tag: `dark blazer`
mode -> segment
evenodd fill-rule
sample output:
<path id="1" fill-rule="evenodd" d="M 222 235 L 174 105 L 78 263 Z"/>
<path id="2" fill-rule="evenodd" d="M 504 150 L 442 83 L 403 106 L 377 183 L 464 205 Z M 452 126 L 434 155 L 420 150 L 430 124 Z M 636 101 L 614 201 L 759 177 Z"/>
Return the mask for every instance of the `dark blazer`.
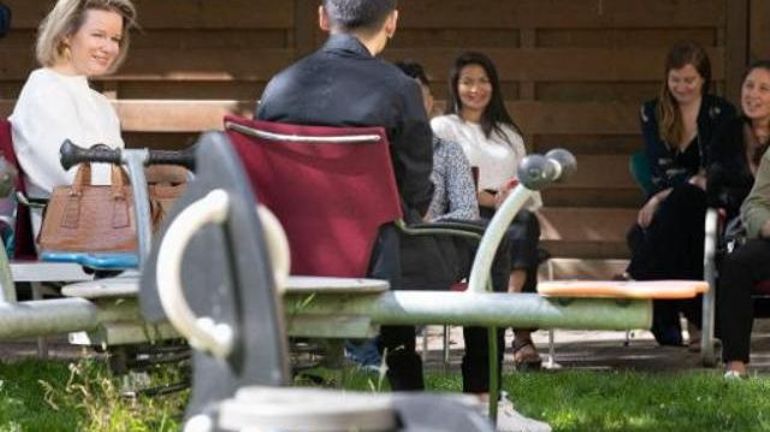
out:
<path id="1" fill-rule="evenodd" d="M 719 97 L 706 94 L 703 98 L 697 120 L 698 133 L 696 146 L 689 146 L 684 153 L 672 150 L 670 146 L 661 139 L 658 130 L 658 119 L 656 115 L 658 100 L 647 101 L 641 106 L 641 127 L 646 155 L 650 164 L 651 178 L 653 185 L 653 193 L 681 184 L 694 175 L 702 168 L 706 168 L 709 164 L 709 145 L 715 132 L 720 129 L 722 124 L 735 116 L 735 109 L 730 103 Z"/>
<path id="2" fill-rule="evenodd" d="M 754 177 L 746 159 L 746 146 L 745 127 L 749 124 L 747 119 L 742 116 L 735 116 L 730 119 L 716 132 L 710 144 L 711 160 L 708 169 L 708 182 L 707 189 L 709 200 L 709 205 L 721 207 L 725 209 L 730 219 L 738 215 L 740 207 L 750 191 L 754 182 Z"/>
<path id="3" fill-rule="evenodd" d="M 429 179 L 432 168 L 432 134 L 422 101 L 422 96 L 418 84 L 396 67 L 371 55 L 364 45 L 351 35 L 337 34 L 331 36 L 321 49 L 299 61 L 274 77 L 266 87 L 256 111 L 257 119 L 300 124 L 338 126 L 381 126 L 385 128 L 391 145 L 391 156 L 398 188 L 407 208 L 424 214 L 431 200 L 433 187 Z"/>

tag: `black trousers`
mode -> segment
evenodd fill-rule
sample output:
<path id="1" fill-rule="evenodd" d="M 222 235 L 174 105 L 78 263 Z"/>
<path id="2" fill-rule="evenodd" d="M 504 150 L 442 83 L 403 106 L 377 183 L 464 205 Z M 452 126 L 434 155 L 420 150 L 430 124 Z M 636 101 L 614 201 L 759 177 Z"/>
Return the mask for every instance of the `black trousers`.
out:
<path id="1" fill-rule="evenodd" d="M 706 194 L 702 189 L 685 183 L 674 188 L 668 197 L 663 201 L 648 228 L 644 229 L 635 224 L 630 231 L 627 238 L 632 255 L 627 272 L 636 280 L 657 280 L 662 279 L 703 280 L 703 263 L 704 229 L 706 206 Z M 690 322 L 700 327 L 702 311 L 702 297 L 698 296 L 694 299 L 682 300 L 654 300 L 653 305 L 653 322 L 652 331 L 657 341 L 664 345 L 678 345 L 682 343 L 678 313 L 682 312 Z"/>
<path id="2" fill-rule="evenodd" d="M 469 276 L 470 271 L 477 247 L 476 241 L 458 237 L 401 237 L 401 247 L 402 285 L 395 289 L 422 290 L 447 290 L 452 284 Z M 416 353 L 415 326 L 381 326 L 379 349 L 385 356 L 388 369 L 387 374 L 392 390 L 399 391 L 424 390 L 424 384 L 421 357 Z M 465 354 L 462 361 L 463 391 L 470 393 L 483 393 L 489 390 L 488 328 L 466 327 L 463 331 L 465 346 Z M 505 239 L 498 250 L 492 269 L 492 280 L 494 292 L 506 292 L 510 270 L 510 263 L 508 245 Z M 504 343 L 503 331 L 498 330 L 496 335 L 498 347 L 498 374 L 501 370 Z"/>
<path id="3" fill-rule="evenodd" d="M 717 312 L 723 346 L 723 361 L 738 361 L 749 362 L 750 344 L 754 315 L 754 302 L 752 298 L 752 291 L 755 284 L 760 281 L 770 279 L 770 239 L 755 239 L 749 241 L 724 258 L 720 271 L 719 287 L 717 291 Z"/>

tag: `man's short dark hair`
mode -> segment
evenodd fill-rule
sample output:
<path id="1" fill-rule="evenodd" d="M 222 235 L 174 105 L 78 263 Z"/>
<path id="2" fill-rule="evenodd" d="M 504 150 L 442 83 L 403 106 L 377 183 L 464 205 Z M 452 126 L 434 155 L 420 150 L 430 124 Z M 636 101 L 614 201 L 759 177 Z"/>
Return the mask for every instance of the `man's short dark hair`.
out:
<path id="1" fill-rule="evenodd" d="M 383 24 L 391 12 L 396 9 L 397 4 L 397 0 L 323 0 L 323 5 L 330 20 L 333 27 L 346 31 L 359 30 L 378 30 Z"/>
<path id="2" fill-rule="evenodd" d="M 399 61 L 394 64 L 400 69 L 408 76 L 419 81 L 419 82 L 425 86 L 429 86 L 429 81 L 422 65 L 416 62 L 407 60 L 405 61 Z"/>

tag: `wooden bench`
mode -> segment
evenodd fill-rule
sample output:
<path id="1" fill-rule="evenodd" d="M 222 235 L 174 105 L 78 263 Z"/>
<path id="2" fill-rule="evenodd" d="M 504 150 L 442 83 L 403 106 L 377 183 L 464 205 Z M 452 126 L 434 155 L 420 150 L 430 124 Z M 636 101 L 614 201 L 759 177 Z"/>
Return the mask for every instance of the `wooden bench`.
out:
<path id="1" fill-rule="evenodd" d="M 624 235 L 635 219 L 642 198 L 627 171 L 627 155 L 577 153 L 580 169 L 573 180 L 544 191 L 545 208 L 541 212 L 542 244 L 551 254 L 553 263 L 558 264 L 560 260 L 579 258 L 592 260 L 587 271 L 604 279 L 610 278 L 614 273 L 606 273 L 606 260 L 629 258 Z M 224 115 L 234 113 L 248 117 L 253 115 L 256 100 L 116 100 L 115 106 L 120 118 L 129 147 L 178 148 L 187 147 L 200 131 L 221 128 Z M 585 131 L 575 124 L 595 124 L 597 118 L 606 116 L 611 112 L 614 119 L 607 124 L 607 130 L 625 134 L 635 133 L 637 126 L 637 104 L 615 104 L 581 103 L 547 104 L 539 102 L 509 102 L 513 115 L 533 133 L 577 134 Z M 11 114 L 14 100 L 0 100 L 0 116 Z M 570 273 L 560 274 L 556 276 L 570 276 Z M 574 122 L 576 115 L 582 121 Z"/>

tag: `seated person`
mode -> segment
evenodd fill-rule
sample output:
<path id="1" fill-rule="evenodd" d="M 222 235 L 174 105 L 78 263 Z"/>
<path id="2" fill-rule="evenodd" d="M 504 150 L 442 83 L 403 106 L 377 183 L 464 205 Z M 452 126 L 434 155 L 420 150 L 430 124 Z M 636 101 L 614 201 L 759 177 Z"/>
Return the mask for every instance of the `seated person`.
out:
<path id="1" fill-rule="evenodd" d="M 479 168 L 478 192 L 470 191 L 477 199 L 480 205 L 480 215 L 486 219 L 491 219 L 497 208 L 512 190 L 516 179 L 518 163 L 526 156 L 526 150 L 520 130 L 506 109 L 495 65 L 487 55 L 475 52 L 467 52 L 459 55 L 450 74 L 450 98 L 445 115 L 434 118 L 431 122 L 434 133 L 443 139 L 456 142 L 461 146 L 472 165 Z M 508 292 L 536 292 L 537 270 L 539 264 L 538 247 L 541 226 L 534 212 L 542 205 L 540 194 L 535 194 L 534 199 L 517 214 L 506 234 L 510 246 L 511 270 Z M 517 369 L 538 369 L 542 362 L 530 336 L 533 329 L 515 329 L 513 345 L 514 361 Z"/>
<path id="2" fill-rule="evenodd" d="M 302 124 L 337 126 L 383 126 L 390 141 L 395 178 L 407 214 L 419 221 L 425 213 L 431 200 L 433 188 L 429 178 L 432 166 L 431 132 L 422 103 L 418 85 L 393 65 L 376 58 L 395 32 L 398 15 L 395 0 L 324 0 L 319 10 L 319 22 L 322 29 L 332 33 L 323 47 L 278 74 L 268 83 L 256 111 L 256 117 L 263 120 Z M 383 325 L 380 336 L 381 348 L 387 349 L 388 377 L 394 390 L 422 389 L 421 359 L 400 352 L 397 348 L 414 339 L 414 334 L 407 335 L 397 327 Z M 402 289 L 398 234 L 395 227 L 383 227 L 372 255 L 372 265 L 368 276 L 389 280 L 392 289 Z"/>
<path id="3" fill-rule="evenodd" d="M 739 133 L 744 141 L 745 156 L 749 161 L 749 169 L 756 170 L 755 183 L 740 210 L 748 241 L 726 256 L 721 264 L 719 286 L 717 293 L 717 308 L 720 334 L 723 344 L 722 355 L 726 370 L 725 378 L 746 377 L 750 355 L 750 346 L 754 307 L 751 295 L 755 284 L 770 278 L 770 152 L 766 150 L 770 144 L 770 61 L 760 61 L 750 67 L 742 86 L 741 103 L 746 125 Z M 757 168 L 754 155 L 765 149 Z"/>
<path id="4" fill-rule="evenodd" d="M 450 236 L 428 237 L 402 237 L 401 251 L 404 286 L 409 289 L 425 289 L 446 290 L 450 285 L 468 278 L 473 263 L 478 243 L 463 237 Z M 433 198 L 425 217 L 428 222 L 459 221 L 485 226 L 487 222 L 480 219 L 471 167 L 460 145 L 454 142 L 445 140 L 433 135 L 433 168 L 431 179 L 435 188 Z M 488 332 L 486 328 L 463 327 L 465 350 L 461 366 L 464 392 L 481 395 L 485 400 L 489 381 Z M 498 249 L 491 271 L 493 290 L 497 292 L 507 292 L 510 271 L 510 251 L 505 237 Z M 547 424 L 528 419 L 515 412 L 507 401 L 503 401 L 498 417 L 498 427 L 515 429 L 515 425 L 532 430 L 551 430 Z M 401 62 L 396 65 L 420 84 L 426 111 L 430 113 L 433 107 L 433 99 L 426 74 L 420 64 L 412 62 Z M 497 333 L 497 346 L 504 347 L 504 331 L 500 328 Z M 501 348 L 498 352 L 498 371 L 501 371 L 503 352 Z M 403 350 L 414 350 L 414 344 L 405 344 Z M 415 329 L 404 330 L 413 334 Z"/>
<path id="5" fill-rule="evenodd" d="M 376 58 L 395 32 L 398 16 L 395 0 L 324 0 L 319 10 L 319 22 L 322 29 L 332 33 L 321 49 L 299 61 L 274 77 L 266 87 L 256 113 L 257 118 L 268 121 L 335 126 L 381 126 L 385 128 L 391 147 L 391 156 L 399 192 L 405 205 L 405 212 L 414 221 L 423 220 L 433 196 L 433 186 L 429 177 L 432 170 L 432 135 L 417 83 L 394 66 Z M 380 348 L 386 355 L 388 379 L 394 391 L 423 390 L 422 360 L 414 351 L 415 335 L 414 326 L 381 326 Z M 388 279 L 393 290 L 403 289 L 399 237 L 395 227 L 383 227 L 373 253 L 370 277 Z"/>
<path id="6" fill-rule="evenodd" d="M 706 52 L 697 44 L 687 42 L 674 45 L 666 56 L 664 77 L 658 99 L 644 103 L 641 110 L 641 128 L 654 190 L 640 210 L 637 222 L 627 235 L 632 257 L 626 273 L 634 280 L 676 279 L 703 280 L 703 260 L 704 226 L 706 206 L 706 181 L 705 170 L 709 165 L 709 147 L 715 132 L 729 119 L 734 118 L 734 108 L 724 99 L 709 94 L 711 66 Z M 652 333 L 659 344 L 679 346 L 683 343 L 678 313 L 684 313 L 691 325 L 690 344 L 693 349 L 700 347 L 697 333 L 701 319 L 701 297 L 690 301 L 654 300 Z"/>
<path id="7" fill-rule="evenodd" d="M 130 0 L 58 0 L 51 11 L 41 24 L 36 47 L 37 60 L 43 67 L 31 72 L 21 92 L 11 116 L 13 143 L 18 160 L 26 176 L 27 193 L 32 198 L 48 198 L 55 186 L 72 184 L 76 169 L 64 170 L 59 161 L 59 148 L 65 139 L 69 139 L 78 145 L 88 147 L 98 143 L 114 148 L 124 148 L 118 116 L 107 98 L 89 87 L 88 79 L 105 75 L 115 71 L 125 58 L 130 35 L 129 28 L 135 24 L 136 12 Z M 104 164 L 93 165 L 92 176 L 94 184 L 110 184 L 110 167 Z M 41 209 L 31 209 L 32 227 L 35 237 L 40 230 L 42 217 Z"/>

